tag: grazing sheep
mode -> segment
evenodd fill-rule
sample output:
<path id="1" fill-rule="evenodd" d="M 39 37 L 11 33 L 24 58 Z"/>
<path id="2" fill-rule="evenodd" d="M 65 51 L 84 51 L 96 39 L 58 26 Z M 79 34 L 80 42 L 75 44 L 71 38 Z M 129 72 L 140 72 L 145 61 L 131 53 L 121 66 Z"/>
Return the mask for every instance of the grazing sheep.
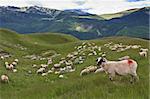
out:
<path id="1" fill-rule="evenodd" d="M 147 52 L 139 52 L 139 55 L 142 56 L 147 57 Z"/>
<path id="2" fill-rule="evenodd" d="M 53 71 L 52 70 L 48 70 L 48 73 L 53 73 Z"/>
<path id="3" fill-rule="evenodd" d="M 1 75 L 1 82 L 5 83 L 9 83 L 9 78 L 6 74 L 2 74 L 4 75 Z"/>
<path id="4" fill-rule="evenodd" d="M 64 78 L 64 76 L 63 75 L 59 75 L 59 78 Z"/>
<path id="5" fill-rule="evenodd" d="M 131 59 L 124 60 L 120 61 L 107 61 L 106 58 L 100 57 L 97 59 L 97 63 L 99 67 L 100 65 L 102 69 L 103 68 L 109 75 L 110 80 L 113 80 L 113 76 L 114 78 L 116 74 L 121 75 L 125 75 L 130 74 L 132 78 L 132 83 L 134 79 L 135 80 L 138 80 L 138 77 L 136 72 L 138 64 L 137 66 L 137 62 Z"/>
<path id="6" fill-rule="evenodd" d="M 88 74 L 90 73 L 89 69 L 86 68 L 84 69 L 80 72 L 80 76 L 87 74 Z"/>
<path id="7" fill-rule="evenodd" d="M 58 68 L 62 65 L 60 64 L 54 64 L 55 69 L 56 68 Z"/>
<path id="8" fill-rule="evenodd" d="M 49 59 L 48 60 L 47 64 L 49 65 L 53 63 L 51 58 Z"/>
<path id="9" fill-rule="evenodd" d="M 4 58 L 4 56 L 1 56 L 2 61 Z"/>
<path id="10" fill-rule="evenodd" d="M 148 52 L 148 49 L 141 48 L 140 51 L 141 52 Z"/>
<path id="11" fill-rule="evenodd" d="M 91 72 L 95 72 L 97 68 L 96 66 L 90 66 L 88 67 L 87 67 L 80 72 L 80 76 L 91 73 Z"/>
<path id="12" fill-rule="evenodd" d="M 20 61 L 17 59 L 13 60 L 18 63 Z"/>
<path id="13" fill-rule="evenodd" d="M 17 73 L 17 69 L 13 69 L 14 74 L 16 71 Z"/>
<path id="14" fill-rule="evenodd" d="M 12 65 L 15 67 L 17 64 L 17 62 L 12 62 Z"/>
<path id="15" fill-rule="evenodd" d="M 148 49 L 145 49 L 141 48 L 139 54 L 141 56 L 147 57 L 147 55 Z"/>
<path id="16" fill-rule="evenodd" d="M 5 62 L 5 66 L 7 70 L 13 70 L 14 67 L 13 64 L 9 64 L 8 62 Z"/>
<path id="17" fill-rule="evenodd" d="M 35 64 L 32 65 L 33 69 L 34 68 L 38 66 Z"/>
<path id="18" fill-rule="evenodd" d="M 49 74 L 47 73 L 42 73 L 42 76 L 47 76 Z"/>
<path id="19" fill-rule="evenodd" d="M 47 68 L 49 66 L 46 64 L 41 64 L 42 69 L 43 68 Z"/>
<path id="20" fill-rule="evenodd" d="M 45 72 L 45 68 L 39 68 L 36 72 L 39 74 Z"/>

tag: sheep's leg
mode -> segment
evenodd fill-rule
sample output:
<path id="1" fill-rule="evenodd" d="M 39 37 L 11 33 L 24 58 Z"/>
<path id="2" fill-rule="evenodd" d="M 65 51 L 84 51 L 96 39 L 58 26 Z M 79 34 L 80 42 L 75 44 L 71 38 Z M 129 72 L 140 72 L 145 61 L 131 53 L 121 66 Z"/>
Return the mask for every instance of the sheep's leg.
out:
<path id="1" fill-rule="evenodd" d="M 132 83 L 139 80 L 139 78 L 136 72 L 135 72 L 131 74 L 131 78 L 130 82 Z"/>
<path id="2" fill-rule="evenodd" d="M 109 74 L 109 78 L 112 82 L 114 79 L 113 79 L 115 76 L 115 72 L 113 72 Z"/>

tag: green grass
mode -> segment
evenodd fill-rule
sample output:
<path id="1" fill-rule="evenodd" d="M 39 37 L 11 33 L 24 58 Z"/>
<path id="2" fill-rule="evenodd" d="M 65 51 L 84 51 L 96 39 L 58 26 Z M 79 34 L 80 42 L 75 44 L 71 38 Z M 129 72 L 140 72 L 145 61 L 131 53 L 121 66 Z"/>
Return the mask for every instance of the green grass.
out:
<path id="1" fill-rule="evenodd" d="M 58 75 L 50 74 L 48 76 L 44 77 L 36 74 L 36 69 L 32 68 L 31 64 L 35 63 L 38 64 L 45 63 L 45 61 L 36 61 L 22 58 L 22 56 L 29 54 L 33 54 L 35 53 L 39 55 L 44 51 L 51 50 L 61 54 L 62 56 L 56 57 L 55 61 L 58 61 L 60 57 L 63 57 L 69 53 L 73 51 L 75 46 L 80 44 L 85 41 L 81 41 L 73 37 L 64 35 L 54 34 L 49 33 L 45 34 L 39 34 L 21 35 L 7 30 L 1 29 L 0 32 L 0 48 L 14 55 L 13 57 L 4 60 L 0 60 L 0 75 L 6 73 L 10 76 L 10 84 L 4 84 L 0 83 L 0 98 L 3 99 L 148 99 L 149 91 L 149 63 L 147 58 L 141 58 L 138 54 L 139 50 L 133 50 L 133 49 L 118 53 L 117 52 L 113 52 L 103 46 L 102 51 L 105 51 L 109 60 L 117 60 L 120 56 L 128 55 L 132 58 L 138 62 L 138 70 L 137 72 L 140 78 L 139 82 L 132 84 L 129 81 L 129 76 L 123 77 L 116 77 L 116 81 L 112 82 L 108 79 L 108 76 L 104 73 L 94 74 L 90 74 L 82 77 L 79 75 L 82 68 L 87 66 L 96 64 L 95 59 L 99 56 L 92 56 L 88 57 L 84 64 L 76 65 L 77 69 L 74 73 L 68 73 L 63 76 L 67 77 L 63 79 L 58 79 Z M 136 38 L 122 37 L 110 37 L 108 38 L 99 39 L 87 41 L 90 42 L 94 42 L 98 45 L 101 46 L 106 43 L 113 41 L 114 43 L 133 44 L 139 44 L 143 46 L 141 47 L 148 48 L 149 41 L 141 39 Z M 14 58 L 19 58 L 20 61 L 17 67 L 19 72 L 13 73 L 5 69 L 4 64 L 5 61 L 11 62 Z M 23 51 L 14 47 L 9 44 L 18 44 L 18 43 L 27 48 L 27 50 Z M 32 74 L 28 76 L 26 75 L 28 70 L 32 70 Z M 37 44 L 34 43 L 37 42 Z"/>

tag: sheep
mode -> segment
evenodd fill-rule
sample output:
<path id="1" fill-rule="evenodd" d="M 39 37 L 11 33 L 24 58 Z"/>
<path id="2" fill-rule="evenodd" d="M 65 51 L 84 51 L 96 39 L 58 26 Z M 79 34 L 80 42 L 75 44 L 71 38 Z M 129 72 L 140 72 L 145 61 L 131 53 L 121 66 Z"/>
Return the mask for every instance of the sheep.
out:
<path id="1" fill-rule="evenodd" d="M 89 69 L 86 68 L 84 69 L 80 72 L 80 76 L 87 74 L 88 74 L 90 73 Z"/>
<path id="2" fill-rule="evenodd" d="M 12 65 L 15 67 L 17 64 L 17 62 L 12 62 Z"/>
<path id="3" fill-rule="evenodd" d="M 90 66 L 88 67 L 87 67 L 80 72 L 80 76 L 91 73 L 91 72 L 95 72 L 97 68 L 96 66 Z"/>
<path id="4" fill-rule="evenodd" d="M 20 60 L 16 59 L 13 61 L 18 63 L 19 61 Z"/>
<path id="5" fill-rule="evenodd" d="M 35 64 L 33 64 L 32 67 L 35 68 L 38 66 Z"/>
<path id="6" fill-rule="evenodd" d="M 56 68 L 58 68 L 62 65 L 60 64 L 54 64 L 55 69 Z"/>
<path id="7" fill-rule="evenodd" d="M 47 64 L 49 65 L 53 63 L 51 58 L 49 59 L 48 60 Z"/>
<path id="8" fill-rule="evenodd" d="M 140 56 L 144 56 L 147 57 L 147 55 L 148 49 L 145 49 L 141 48 L 139 54 Z"/>
<path id="9" fill-rule="evenodd" d="M 9 78 L 6 74 L 2 74 L 4 75 L 1 75 L 1 82 L 5 83 L 9 83 Z"/>
<path id="10" fill-rule="evenodd" d="M 59 75 L 59 78 L 64 78 L 64 76 L 63 75 Z"/>
<path id="11" fill-rule="evenodd" d="M 48 73 L 53 73 L 53 71 L 52 70 L 48 70 Z"/>
<path id="12" fill-rule="evenodd" d="M 141 48 L 140 51 L 141 52 L 148 52 L 148 49 Z"/>
<path id="13" fill-rule="evenodd" d="M 39 68 L 36 72 L 39 74 L 45 72 L 45 68 Z"/>
<path id="14" fill-rule="evenodd" d="M 147 52 L 139 52 L 139 55 L 142 56 L 147 57 Z"/>
<path id="15" fill-rule="evenodd" d="M 7 70 L 13 70 L 14 67 L 13 64 L 9 64 L 8 62 L 5 62 L 5 66 Z"/>
<path id="16" fill-rule="evenodd" d="M 4 56 L 1 56 L 1 59 L 4 60 Z"/>
<path id="17" fill-rule="evenodd" d="M 86 68 L 89 69 L 90 72 L 94 72 L 98 69 L 97 68 L 96 66 L 90 66 Z"/>
<path id="18" fill-rule="evenodd" d="M 139 78 L 136 72 L 138 66 L 137 62 L 131 59 L 124 60 L 120 61 L 109 61 L 105 58 L 103 57 L 99 57 L 97 60 L 97 62 L 98 66 L 99 66 L 104 69 L 104 71 L 108 73 L 109 75 L 110 80 L 113 80 L 113 76 L 114 78 L 116 74 L 124 76 L 122 75 L 125 75 L 130 74 L 132 78 L 131 81 L 132 83 L 134 80 L 138 80 Z"/>
<path id="19" fill-rule="evenodd" d="M 49 74 L 47 73 L 42 73 L 42 76 L 47 76 Z"/>
<path id="20" fill-rule="evenodd" d="M 17 69 L 13 69 L 14 74 L 16 71 L 17 73 Z"/>
<path id="21" fill-rule="evenodd" d="M 49 66 L 46 64 L 41 64 L 42 69 L 43 68 L 47 68 Z"/>

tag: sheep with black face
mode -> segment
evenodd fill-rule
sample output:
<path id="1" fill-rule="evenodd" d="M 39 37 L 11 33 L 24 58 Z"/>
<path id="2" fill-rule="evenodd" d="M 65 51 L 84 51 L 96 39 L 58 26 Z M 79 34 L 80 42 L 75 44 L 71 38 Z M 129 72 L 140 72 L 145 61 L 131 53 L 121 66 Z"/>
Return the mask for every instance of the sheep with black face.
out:
<path id="1" fill-rule="evenodd" d="M 112 79 L 114 78 L 116 74 L 124 76 L 125 75 L 129 75 L 127 74 L 131 75 L 132 79 L 131 80 L 132 82 L 139 79 L 137 73 L 136 74 L 137 66 L 138 66 L 136 61 L 132 60 L 133 59 L 129 59 L 118 61 L 109 61 L 105 58 L 103 57 L 99 57 L 97 60 L 98 67 L 99 65 L 101 68 L 102 69 L 109 74 L 109 76 L 110 80 L 114 80 Z"/>

